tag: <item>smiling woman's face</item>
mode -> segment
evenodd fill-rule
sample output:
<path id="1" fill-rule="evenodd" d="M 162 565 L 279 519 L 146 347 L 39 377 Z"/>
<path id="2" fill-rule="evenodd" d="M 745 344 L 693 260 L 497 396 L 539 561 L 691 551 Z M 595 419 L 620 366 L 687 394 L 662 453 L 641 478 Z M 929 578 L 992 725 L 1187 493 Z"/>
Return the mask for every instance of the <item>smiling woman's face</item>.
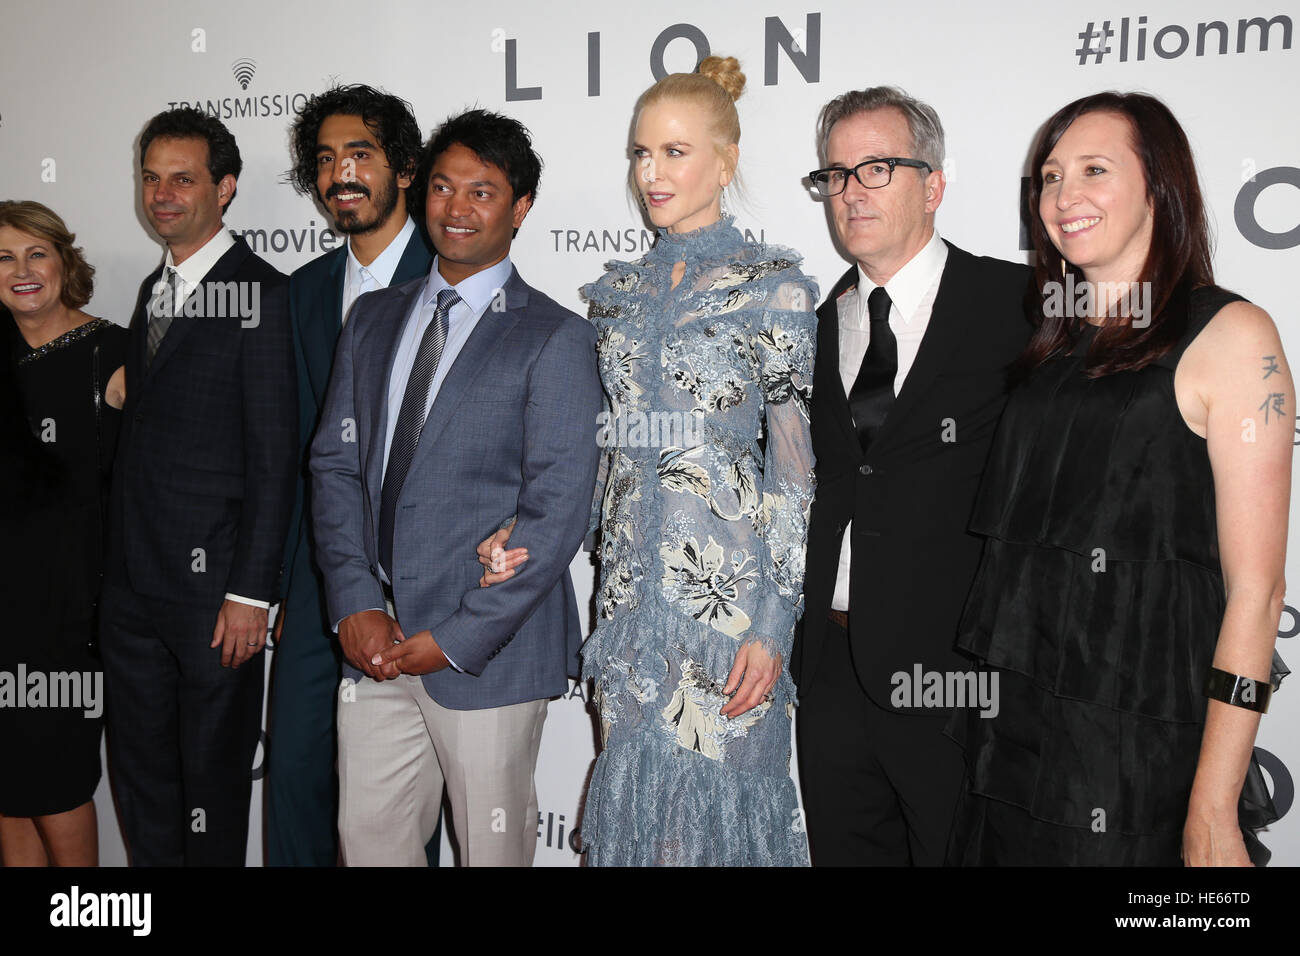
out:
<path id="1" fill-rule="evenodd" d="M 1050 240 L 1066 260 L 1081 269 L 1090 281 L 1136 281 L 1145 263 L 1152 239 L 1153 215 L 1141 160 L 1133 147 L 1131 122 L 1124 116 L 1110 112 L 1091 112 L 1078 117 L 1063 133 L 1041 168 L 1042 182 L 1039 213 Z"/>
<path id="2" fill-rule="evenodd" d="M 0 227 L 0 301 L 17 317 L 36 317 L 52 310 L 56 311 L 62 308 L 63 265 L 62 259 L 53 243 L 7 225 Z"/>
<path id="3" fill-rule="evenodd" d="M 728 146 L 725 153 L 717 148 L 710 127 L 710 117 L 703 107 L 685 100 L 660 100 L 642 109 L 637 119 L 633 145 L 634 178 L 653 224 L 674 233 L 691 231 L 711 224 L 721 217 L 721 191 L 731 180 L 738 149 L 735 145 Z"/>

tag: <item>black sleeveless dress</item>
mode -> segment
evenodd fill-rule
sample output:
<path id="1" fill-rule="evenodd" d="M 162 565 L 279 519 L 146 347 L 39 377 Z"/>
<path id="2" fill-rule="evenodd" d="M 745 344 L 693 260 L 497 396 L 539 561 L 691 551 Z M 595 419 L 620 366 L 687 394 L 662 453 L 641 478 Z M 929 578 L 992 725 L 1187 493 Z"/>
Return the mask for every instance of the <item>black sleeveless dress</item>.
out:
<path id="1" fill-rule="evenodd" d="M 128 330 L 97 318 L 34 350 L 21 338 L 8 314 L 0 316 L 0 424 L 0 444 L 4 465 L 0 480 L 0 535 L 8 566 L 0 577 L 0 600 L 6 617 L 0 628 L 0 761 L 0 814 L 27 817 L 67 812 L 91 800 L 101 776 L 100 745 L 104 701 L 102 667 L 93 648 L 103 546 L 101 515 L 122 414 L 103 401 L 107 382 L 127 357 Z"/>
<path id="2" fill-rule="evenodd" d="M 956 711 L 948 732 L 965 748 L 969 788 L 959 807 L 948 862 L 959 865 L 1181 865 L 1181 839 L 1208 703 L 1201 690 L 1214 653 L 1226 601 L 1218 550 L 1213 477 L 1205 441 L 1186 428 L 1172 386 L 1177 363 L 1188 345 L 1223 306 L 1242 297 L 1208 286 L 1180 297 L 1187 330 L 1169 353 L 1144 369 L 1087 379 L 1083 367 L 1096 327 L 1086 326 L 1072 354 L 1045 363 L 1011 394 L 987 467 L 970 529 L 988 538 L 956 645 L 997 674 L 998 714 L 982 718 L 977 710 Z M 1243 821 L 1252 858 L 1267 860 L 1267 852 L 1249 830 L 1277 818 L 1258 767 L 1253 761 L 1243 796 Z"/>

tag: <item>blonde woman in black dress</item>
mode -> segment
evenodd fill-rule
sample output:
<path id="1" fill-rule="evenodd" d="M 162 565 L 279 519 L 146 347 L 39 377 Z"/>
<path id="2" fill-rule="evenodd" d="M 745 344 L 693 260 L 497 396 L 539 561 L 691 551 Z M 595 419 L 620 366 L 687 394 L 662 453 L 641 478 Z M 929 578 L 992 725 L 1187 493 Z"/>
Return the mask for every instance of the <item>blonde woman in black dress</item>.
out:
<path id="1" fill-rule="evenodd" d="M 0 202 L 0 301 L 5 308 L 0 376 L 0 437 L 5 465 L 0 471 L 0 509 L 10 570 L 0 577 L 0 605 L 6 609 L 0 641 L 0 695 L 0 859 L 6 865 L 96 865 L 97 829 L 93 795 L 99 780 L 103 679 L 93 647 L 101 561 L 101 512 L 124 395 L 122 366 L 126 355 L 127 329 L 81 311 L 91 297 L 93 272 L 60 217 L 36 202 Z"/>

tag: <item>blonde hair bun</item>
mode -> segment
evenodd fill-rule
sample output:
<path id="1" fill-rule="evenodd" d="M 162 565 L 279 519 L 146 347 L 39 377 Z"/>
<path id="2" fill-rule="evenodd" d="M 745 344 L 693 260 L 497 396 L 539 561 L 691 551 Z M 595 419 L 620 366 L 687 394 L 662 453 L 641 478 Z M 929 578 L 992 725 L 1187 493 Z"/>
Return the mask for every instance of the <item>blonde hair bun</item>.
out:
<path id="1" fill-rule="evenodd" d="M 716 83 L 735 101 L 742 95 L 746 81 L 746 76 L 740 69 L 739 61 L 734 57 L 707 56 L 699 65 L 696 72 Z"/>

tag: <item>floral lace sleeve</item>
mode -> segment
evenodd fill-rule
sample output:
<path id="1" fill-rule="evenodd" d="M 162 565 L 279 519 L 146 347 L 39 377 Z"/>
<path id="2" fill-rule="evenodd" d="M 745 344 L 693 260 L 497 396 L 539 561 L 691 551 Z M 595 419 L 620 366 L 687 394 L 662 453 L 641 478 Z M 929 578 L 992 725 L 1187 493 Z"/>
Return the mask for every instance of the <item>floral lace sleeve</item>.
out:
<path id="1" fill-rule="evenodd" d="M 610 437 L 611 411 L 608 395 L 602 395 L 602 409 L 598 424 L 597 437 L 602 446 L 587 530 L 587 549 L 595 548 L 591 538 L 601 525 L 603 500 L 608 478 L 613 449 Z"/>
<path id="2" fill-rule="evenodd" d="M 765 406 L 764 466 L 756 528 L 763 542 L 760 596 L 751 630 L 752 639 L 761 642 L 770 653 L 780 653 L 788 660 L 797 616 L 801 612 L 808 516 L 814 492 L 814 462 L 809 423 L 816 335 L 816 288 L 806 279 L 781 283 L 761 311 L 761 321 L 750 330 L 751 344 Z"/>

